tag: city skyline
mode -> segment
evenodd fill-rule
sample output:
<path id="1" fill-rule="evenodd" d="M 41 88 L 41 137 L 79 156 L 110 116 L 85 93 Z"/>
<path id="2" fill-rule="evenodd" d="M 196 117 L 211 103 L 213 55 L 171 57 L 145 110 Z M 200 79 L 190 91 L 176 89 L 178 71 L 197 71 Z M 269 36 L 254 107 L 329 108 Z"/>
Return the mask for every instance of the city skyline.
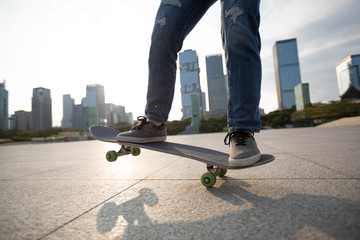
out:
<path id="1" fill-rule="evenodd" d="M 60 127 L 52 124 L 52 103 L 51 90 L 42 87 L 34 88 L 32 89 L 33 95 L 31 99 L 32 105 L 31 111 L 17 110 L 13 114 L 9 115 L 4 114 L 3 112 L 7 111 L 7 108 L 2 109 L 0 116 L 7 121 L 6 127 L 0 127 L 0 130 L 9 129 L 32 130 L 41 130 L 53 127 L 72 128 L 83 128 L 86 133 L 91 125 L 98 125 L 113 126 L 118 123 L 122 122 L 133 123 L 133 113 L 125 111 L 125 106 L 118 105 L 104 102 L 105 96 L 104 87 L 98 84 L 90 84 L 86 86 L 87 95 L 81 99 L 82 104 L 75 104 L 75 101 L 70 94 L 63 94 L 63 107 L 62 112 L 63 116 Z M 4 81 L 0 86 L 0 96 L 4 95 L 4 98 L 0 98 L 0 106 L 4 106 L 8 99 L 3 93 L 7 93 Z"/>
<path id="2" fill-rule="evenodd" d="M 108 89 L 106 101 L 124 105 L 136 116 L 144 114 L 147 85 L 147 65 L 151 34 L 156 12 L 159 2 L 155 1 L 119 2 L 90 0 L 87 4 L 77 0 L 44 3 L 44 1 L 13 1 L 5 0 L 0 2 L 0 30 L 3 34 L 0 40 L 0 80 L 6 79 L 9 93 L 9 115 L 20 109 L 27 111 L 31 110 L 31 102 L 21 100 L 32 98 L 30 89 L 40 86 L 51 89 L 53 104 L 53 125 L 60 126 L 62 117 L 62 94 L 68 93 L 75 99 L 80 99 L 85 95 L 83 86 L 90 82 L 98 83 Z M 348 0 L 332 2 L 321 0 L 315 2 L 307 0 L 279 0 L 261 2 L 261 21 L 260 32 L 262 39 L 262 49 L 261 56 L 263 64 L 262 96 L 260 106 L 269 112 L 277 109 L 277 102 L 271 46 L 278 40 L 297 37 L 301 69 L 302 81 L 311 84 L 311 101 L 316 102 L 338 99 L 340 95 L 337 85 L 335 65 L 346 57 L 360 52 L 360 18 L 358 14 L 360 7 L 355 0 Z M 205 55 L 222 53 L 220 30 L 220 3 L 216 2 L 185 41 L 183 49 L 196 49 L 199 57 L 200 73 L 200 83 L 203 89 L 207 89 L 205 61 Z M 169 120 L 181 119 L 181 101 L 179 69 L 174 101 Z M 139 17 L 129 24 L 128 19 L 132 19 L 132 9 L 139 7 Z"/>

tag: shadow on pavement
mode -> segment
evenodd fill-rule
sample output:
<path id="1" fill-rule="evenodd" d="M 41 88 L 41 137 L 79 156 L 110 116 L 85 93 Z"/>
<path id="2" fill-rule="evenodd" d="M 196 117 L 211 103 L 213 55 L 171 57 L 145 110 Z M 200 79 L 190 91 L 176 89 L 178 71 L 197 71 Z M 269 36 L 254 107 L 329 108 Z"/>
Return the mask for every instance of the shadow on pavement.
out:
<path id="1" fill-rule="evenodd" d="M 360 239 L 360 203 L 334 197 L 300 194 L 290 194 L 278 199 L 274 199 L 256 195 L 242 188 L 250 186 L 247 182 L 229 181 L 224 183 L 221 187 L 207 189 L 213 196 L 235 205 L 242 206 L 245 201 L 251 203 L 253 207 L 249 209 L 237 211 L 225 215 L 192 222 L 171 222 L 159 224 L 154 223 L 147 215 L 144 209 L 144 205 L 155 206 L 158 202 L 158 198 L 151 189 L 141 189 L 138 197 L 119 205 L 112 202 L 106 203 L 100 210 L 97 217 L 97 227 L 99 232 L 103 234 L 112 230 L 117 222 L 119 216 L 123 216 L 128 225 L 126 230 L 122 237 L 124 239 L 162 239 L 166 238 L 177 239 L 191 238 L 196 239 L 277 239 L 315 238 L 330 237 L 337 239 Z M 136 220 L 138 225 L 133 225 Z"/>
<path id="2" fill-rule="evenodd" d="M 145 205 L 154 206 L 158 204 L 158 199 L 154 192 L 150 189 L 144 188 L 139 191 L 139 196 L 122 204 L 118 205 L 113 202 L 106 203 L 100 210 L 97 217 L 97 228 L 100 233 L 110 232 L 114 227 L 118 220 L 118 217 L 121 216 L 126 220 L 129 228 L 131 228 L 137 220 L 138 225 L 147 225 L 151 224 L 151 221 L 147 215 L 144 208 Z"/>

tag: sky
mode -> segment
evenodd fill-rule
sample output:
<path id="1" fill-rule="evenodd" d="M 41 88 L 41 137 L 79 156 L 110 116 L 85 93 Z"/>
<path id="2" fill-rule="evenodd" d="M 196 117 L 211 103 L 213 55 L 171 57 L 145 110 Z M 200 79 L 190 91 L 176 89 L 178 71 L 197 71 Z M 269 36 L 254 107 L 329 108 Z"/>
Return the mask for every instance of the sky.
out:
<path id="1" fill-rule="evenodd" d="M 99 84 L 105 87 L 105 102 L 125 106 L 127 112 L 132 112 L 135 118 L 144 114 L 148 76 L 148 55 L 151 35 L 156 13 L 160 3 L 160 0 L 140 0 L 134 1 L 112 0 L 0 0 L 0 83 L 6 78 L 6 88 L 9 92 L 9 115 L 19 110 L 31 111 L 32 88 L 42 87 L 51 89 L 53 125 L 60 126 L 63 113 L 62 102 L 62 95 L 70 93 L 76 104 L 80 104 L 82 99 L 86 94 L 86 85 Z M 323 102 L 339 99 L 335 65 L 349 55 L 360 54 L 360 5 L 358 0 L 344 0 L 340 1 L 330 0 L 263 0 L 260 5 L 261 13 L 261 22 L 260 31 L 262 42 L 261 56 L 263 68 L 262 88 L 260 106 L 267 113 L 278 109 L 272 47 L 276 41 L 293 38 L 297 38 L 302 83 L 309 83 L 311 102 Z M 199 58 L 201 88 L 207 95 L 207 86 L 205 56 L 214 54 L 223 53 L 220 31 L 220 1 L 218 1 L 209 10 L 185 40 L 182 51 L 188 49 L 196 50 Z M 178 70 L 174 101 L 168 120 L 178 120 L 182 117 L 179 72 Z"/>

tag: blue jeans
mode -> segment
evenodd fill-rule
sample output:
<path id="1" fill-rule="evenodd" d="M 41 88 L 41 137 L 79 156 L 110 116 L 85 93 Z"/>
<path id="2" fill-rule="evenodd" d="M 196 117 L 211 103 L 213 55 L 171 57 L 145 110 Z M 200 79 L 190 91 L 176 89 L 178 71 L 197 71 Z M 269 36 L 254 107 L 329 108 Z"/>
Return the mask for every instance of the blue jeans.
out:
<path id="1" fill-rule="evenodd" d="M 260 100 L 261 82 L 260 37 L 258 29 L 260 22 L 259 8 L 260 0 L 221 0 L 222 10 L 221 18 L 222 22 L 222 39 L 226 62 L 229 92 L 228 99 L 228 122 L 229 132 L 243 129 L 255 132 L 260 132 L 261 122 L 258 109 Z M 177 68 L 176 64 L 178 52 L 181 50 L 184 39 L 191 31 L 206 12 L 217 0 L 162 0 L 157 14 L 152 36 L 149 59 L 149 78 L 147 100 L 145 114 L 149 119 L 160 122 L 166 122 L 172 105 Z"/>

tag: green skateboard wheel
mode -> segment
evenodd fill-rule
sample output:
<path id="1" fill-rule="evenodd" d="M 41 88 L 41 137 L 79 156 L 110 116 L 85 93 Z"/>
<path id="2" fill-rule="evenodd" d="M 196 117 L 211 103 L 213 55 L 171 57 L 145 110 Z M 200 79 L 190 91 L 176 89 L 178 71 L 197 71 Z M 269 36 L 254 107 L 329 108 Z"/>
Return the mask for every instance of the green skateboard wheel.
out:
<path id="1" fill-rule="evenodd" d="M 226 172 L 227 174 L 227 169 L 223 168 L 221 168 L 221 171 L 219 175 L 217 176 L 221 177 L 225 176 Z"/>
<path id="2" fill-rule="evenodd" d="M 141 153 L 141 149 L 137 147 L 133 147 L 132 150 L 132 154 L 133 156 L 137 156 Z"/>
<path id="3" fill-rule="evenodd" d="M 216 178 L 214 174 L 210 172 L 206 172 L 208 173 L 204 173 L 201 178 L 201 182 L 204 186 L 208 188 L 213 187 L 216 182 Z"/>
<path id="4" fill-rule="evenodd" d="M 117 157 L 117 155 L 116 151 L 109 151 L 106 153 L 106 157 L 107 161 L 112 162 L 116 161 Z"/>

